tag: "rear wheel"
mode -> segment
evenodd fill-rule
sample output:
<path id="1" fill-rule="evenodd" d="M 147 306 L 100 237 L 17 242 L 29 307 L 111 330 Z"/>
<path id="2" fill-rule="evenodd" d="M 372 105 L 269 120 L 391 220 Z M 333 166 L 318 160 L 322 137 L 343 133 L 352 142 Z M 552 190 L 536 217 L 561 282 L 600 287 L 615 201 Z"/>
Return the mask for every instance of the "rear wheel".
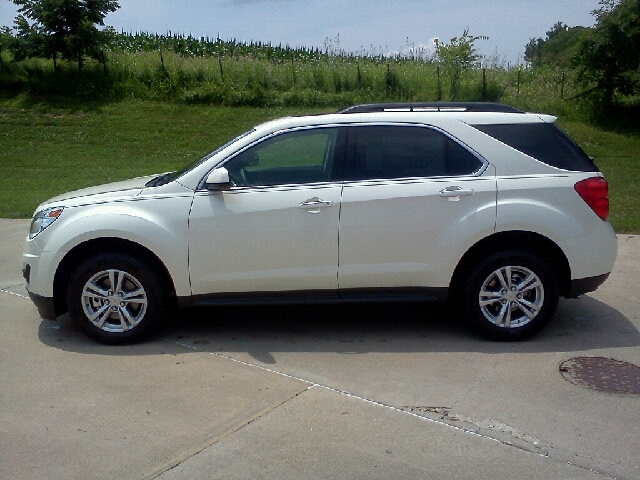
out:
<path id="1" fill-rule="evenodd" d="M 86 334 L 99 342 L 111 344 L 123 344 L 138 341 L 148 333 L 150 327 L 159 323 L 166 308 L 167 304 L 158 278 L 151 269 L 141 262 L 131 257 L 119 254 L 105 253 L 89 259 L 80 264 L 73 273 L 67 291 L 67 301 L 70 317 L 77 322 Z"/>
<path id="2" fill-rule="evenodd" d="M 558 283 L 553 271 L 546 262 L 537 256 L 528 252 L 512 251 L 497 253 L 478 263 L 471 272 L 463 288 L 465 314 L 475 328 L 482 334 L 492 339 L 503 341 L 526 339 L 537 333 L 546 326 L 555 312 L 558 302 Z"/>

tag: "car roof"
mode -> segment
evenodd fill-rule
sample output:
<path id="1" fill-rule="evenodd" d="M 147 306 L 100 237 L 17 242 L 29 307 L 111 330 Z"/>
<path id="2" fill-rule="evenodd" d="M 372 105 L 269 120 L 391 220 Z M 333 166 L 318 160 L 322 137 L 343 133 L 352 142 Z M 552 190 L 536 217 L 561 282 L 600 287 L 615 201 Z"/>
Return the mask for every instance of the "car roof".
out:
<path id="1" fill-rule="evenodd" d="M 257 131 L 265 132 L 269 130 L 274 131 L 289 128 L 309 126 L 369 123 L 416 123 L 437 125 L 441 123 L 446 123 L 452 120 L 476 125 L 491 124 L 534 123 L 555 123 L 556 117 L 544 114 L 526 113 L 511 106 L 495 103 L 473 102 L 416 102 L 412 103 L 388 103 L 356 105 L 342 109 L 335 113 L 280 118 L 259 125 L 255 127 Z"/>
<path id="2" fill-rule="evenodd" d="M 360 113 L 383 112 L 466 112 L 496 112 L 519 113 L 525 113 L 512 106 L 497 103 L 485 102 L 406 102 L 404 103 L 387 103 L 365 104 L 352 106 L 339 110 L 338 113 Z"/>

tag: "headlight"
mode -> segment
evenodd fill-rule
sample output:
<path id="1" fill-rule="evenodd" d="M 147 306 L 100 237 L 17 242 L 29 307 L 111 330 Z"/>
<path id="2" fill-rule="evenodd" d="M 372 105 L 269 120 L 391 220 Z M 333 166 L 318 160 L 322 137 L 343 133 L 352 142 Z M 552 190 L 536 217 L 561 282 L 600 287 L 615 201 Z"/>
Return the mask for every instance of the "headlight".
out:
<path id="1" fill-rule="evenodd" d="M 37 211 L 32 220 L 30 228 L 29 239 L 32 239 L 46 228 L 58 218 L 61 214 L 64 208 L 65 207 L 53 207 L 42 210 Z"/>

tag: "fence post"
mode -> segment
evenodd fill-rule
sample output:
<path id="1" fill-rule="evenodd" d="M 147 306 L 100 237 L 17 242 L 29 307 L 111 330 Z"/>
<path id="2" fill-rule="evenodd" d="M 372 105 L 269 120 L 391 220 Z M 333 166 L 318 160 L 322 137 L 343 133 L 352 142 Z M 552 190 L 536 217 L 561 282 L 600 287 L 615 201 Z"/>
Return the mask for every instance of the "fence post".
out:
<path id="1" fill-rule="evenodd" d="M 385 82 L 387 91 L 388 94 L 391 90 L 391 79 L 390 74 L 391 76 L 390 69 L 390 63 L 388 63 L 387 66 L 387 73 L 385 78 Z"/>
<path id="2" fill-rule="evenodd" d="M 565 78 L 565 72 L 563 72 L 562 74 L 561 87 L 561 91 L 560 98 L 562 101 L 564 96 Z"/>
<path id="3" fill-rule="evenodd" d="M 163 57 L 162 50 L 161 48 L 159 51 L 161 64 L 163 73 L 166 74 L 166 70 Z"/>
<path id="4" fill-rule="evenodd" d="M 521 72 L 521 71 L 520 67 L 518 70 L 517 77 L 517 95 L 519 98 L 520 90 Z"/>
<path id="5" fill-rule="evenodd" d="M 486 68 L 483 67 L 482 70 L 482 101 L 486 101 Z"/>
<path id="6" fill-rule="evenodd" d="M 219 62 L 219 66 L 222 80 L 222 83 L 224 83 L 224 76 L 223 65 L 221 59 L 221 57 L 218 57 Z"/>
<path id="7" fill-rule="evenodd" d="M 436 72 L 437 74 L 437 84 L 436 99 L 437 101 L 441 101 L 442 97 L 442 93 L 440 75 L 440 66 L 438 63 Z"/>

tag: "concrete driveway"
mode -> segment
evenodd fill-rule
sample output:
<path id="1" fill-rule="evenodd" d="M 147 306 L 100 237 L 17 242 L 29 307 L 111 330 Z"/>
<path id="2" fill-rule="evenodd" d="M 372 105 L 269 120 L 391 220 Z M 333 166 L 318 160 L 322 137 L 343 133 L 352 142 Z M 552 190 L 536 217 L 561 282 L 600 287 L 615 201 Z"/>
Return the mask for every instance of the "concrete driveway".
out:
<path id="1" fill-rule="evenodd" d="M 144 344 L 121 347 L 105 347 L 86 339 L 64 315 L 55 322 L 41 320 L 26 294 L 21 274 L 22 241 L 29 225 L 27 220 L 0 220 L 0 479 L 174 479 L 293 478 L 520 478 L 640 478 L 640 396 L 596 391 L 565 381 L 558 368 L 563 361 L 576 357 L 608 357 L 640 366 L 640 236 L 619 236 L 619 257 L 610 280 L 595 293 L 576 300 L 562 300 L 554 322 L 540 335 L 524 343 L 494 343 L 479 339 L 457 325 L 456 315 L 439 306 L 426 304 L 394 304 L 216 309 L 193 311 Z"/>

